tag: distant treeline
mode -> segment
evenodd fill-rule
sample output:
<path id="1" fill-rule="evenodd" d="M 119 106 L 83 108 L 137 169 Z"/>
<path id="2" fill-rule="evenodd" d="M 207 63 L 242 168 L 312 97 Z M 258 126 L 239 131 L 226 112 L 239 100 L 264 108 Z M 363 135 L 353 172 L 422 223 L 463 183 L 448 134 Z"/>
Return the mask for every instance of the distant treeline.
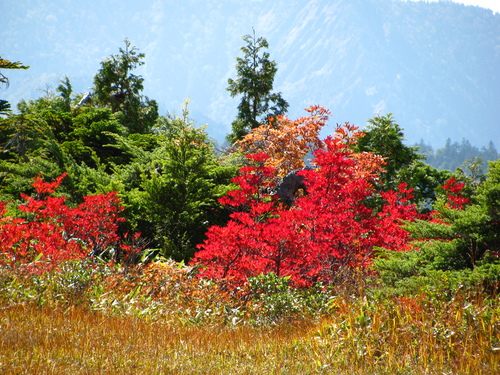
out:
<path id="1" fill-rule="evenodd" d="M 463 166 L 465 161 L 476 161 L 480 158 L 483 162 L 483 173 L 487 167 L 487 161 L 499 160 L 499 155 L 492 141 L 489 142 L 488 146 L 479 148 L 472 145 L 468 140 L 463 139 L 461 143 L 453 142 L 448 138 L 444 147 L 434 150 L 431 145 L 426 144 L 422 139 L 417 145 L 419 148 L 418 152 L 426 156 L 426 162 L 432 166 L 440 170 L 446 170 L 455 171 L 456 168 Z"/>

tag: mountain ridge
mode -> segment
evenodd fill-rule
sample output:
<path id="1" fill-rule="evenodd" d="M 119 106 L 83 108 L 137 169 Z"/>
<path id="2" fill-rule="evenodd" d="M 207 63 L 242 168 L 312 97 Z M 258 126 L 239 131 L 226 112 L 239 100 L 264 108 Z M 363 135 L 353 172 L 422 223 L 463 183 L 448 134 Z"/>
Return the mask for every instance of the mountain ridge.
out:
<path id="1" fill-rule="evenodd" d="M 441 147 L 448 137 L 457 142 L 464 138 L 481 147 L 491 141 L 500 146 L 500 15 L 485 9 L 444 1 L 430 3 L 383 0 L 290 1 L 276 0 L 271 2 L 234 0 L 185 1 L 181 2 L 145 0 L 140 8 L 129 7 L 129 1 L 111 0 L 105 3 L 74 4 L 72 9 L 58 6 L 56 2 L 38 3 L 34 0 L 25 0 L 6 8 L 6 29 L 0 28 L 0 34 L 4 42 L 0 55 L 32 66 L 28 72 L 8 72 L 12 85 L 1 94 L 15 105 L 18 99 L 37 98 L 46 83 L 56 88 L 58 80 L 67 74 L 77 92 L 88 91 L 102 59 L 117 52 L 125 36 L 146 55 L 146 65 L 137 71 L 145 78 L 145 94 L 159 102 L 162 113 L 179 111 L 180 104 L 189 96 L 193 119 L 208 122 L 208 131 L 213 138 L 222 140 L 230 130 L 230 125 L 236 114 L 238 98 L 231 98 L 226 90 L 228 77 L 235 78 L 235 58 L 241 55 L 242 36 L 256 30 L 256 34 L 268 39 L 270 56 L 278 65 L 275 87 L 290 104 L 289 116 L 293 118 L 304 115 L 303 109 L 311 105 L 321 104 L 332 112 L 331 122 L 349 122 L 362 127 L 372 115 L 391 112 L 404 130 L 408 143 L 417 143 L 421 139 L 435 147 Z M 75 28 L 77 21 L 85 26 L 81 31 Z M 114 13 L 110 23 L 107 13 Z"/>

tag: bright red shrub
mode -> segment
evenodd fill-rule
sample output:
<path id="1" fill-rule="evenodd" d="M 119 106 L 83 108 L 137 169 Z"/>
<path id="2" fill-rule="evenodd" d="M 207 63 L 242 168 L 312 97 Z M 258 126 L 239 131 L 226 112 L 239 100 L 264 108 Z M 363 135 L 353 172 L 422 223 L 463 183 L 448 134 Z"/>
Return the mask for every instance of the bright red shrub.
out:
<path id="1" fill-rule="evenodd" d="M 66 174 L 62 174 L 52 183 L 43 182 L 40 176 L 36 178 L 32 185 L 36 190 L 36 198 L 21 195 L 27 202 L 17 208 L 25 213 L 26 219 L 5 217 L 5 203 L 0 204 L 0 251 L 1 255 L 0 262 L 6 264 L 20 263 L 27 264 L 36 269 L 50 268 L 63 260 L 72 259 L 80 259 L 90 255 L 98 255 L 107 250 L 113 248 L 131 252 L 137 251 L 132 248 L 120 245 L 120 239 L 117 233 L 119 223 L 125 220 L 117 215 L 123 210 L 116 192 L 105 194 L 84 197 L 84 202 L 74 209 L 65 205 L 65 197 L 54 197 L 50 196 L 61 183 Z M 35 260 L 39 260 L 36 264 L 32 264 Z"/>
<path id="2" fill-rule="evenodd" d="M 306 178 L 307 194 L 297 198 L 291 210 L 277 201 L 269 192 L 273 173 L 273 169 L 262 167 L 266 158 L 261 155 L 256 158 L 262 163 L 256 167 L 241 168 L 241 175 L 232 181 L 242 188 L 231 192 L 221 200 L 222 204 L 245 208 L 242 212 L 234 212 L 226 227 L 210 227 L 206 238 L 192 262 L 203 266 L 199 276 L 217 279 L 224 279 L 236 284 L 245 283 L 248 277 L 271 271 L 279 276 L 290 276 L 297 286 L 307 286 L 320 281 L 328 283 L 333 279 L 338 269 L 343 266 L 357 267 L 369 264 L 376 245 L 404 251 L 407 240 L 407 232 L 400 227 L 401 220 L 413 220 L 417 215 L 416 207 L 408 202 L 412 194 L 403 184 L 398 192 L 389 192 L 381 194 L 386 203 L 379 212 L 375 212 L 368 204 L 375 194 L 372 182 L 380 165 L 378 156 L 370 154 L 356 154 L 349 147 L 359 134 L 354 127 L 347 124 L 345 128 L 337 130 L 340 136 L 327 138 L 324 142 L 325 147 L 315 151 L 314 168 L 299 172 Z"/>

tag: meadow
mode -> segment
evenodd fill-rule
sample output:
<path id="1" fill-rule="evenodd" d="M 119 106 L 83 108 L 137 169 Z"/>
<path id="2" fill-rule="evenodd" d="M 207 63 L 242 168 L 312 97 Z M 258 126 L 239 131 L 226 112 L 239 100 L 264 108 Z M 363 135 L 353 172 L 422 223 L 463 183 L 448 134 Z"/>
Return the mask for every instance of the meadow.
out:
<path id="1" fill-rule="evenodd" d="M 196 278 L 192 269 L 173 262 L 158 262 L 146 266 L 92 265 L 80 261 L 64 263 L 56 270 L 42 274 L 33 274 L 10 268 L 0 269 L 0 373 L 6 374 L 496 374 L 500 368 L 500 305 L 498 295 L 479 293 L 469 290 L 436 290 L 411 296 L 398 295 L 380 288 L 374 275 L 352 275 L 334 288 L 318 288 L 305 291 L 289 288 L 284 280 L 270 277 L 254 280 L 249 287 L 235 290 Z"/>

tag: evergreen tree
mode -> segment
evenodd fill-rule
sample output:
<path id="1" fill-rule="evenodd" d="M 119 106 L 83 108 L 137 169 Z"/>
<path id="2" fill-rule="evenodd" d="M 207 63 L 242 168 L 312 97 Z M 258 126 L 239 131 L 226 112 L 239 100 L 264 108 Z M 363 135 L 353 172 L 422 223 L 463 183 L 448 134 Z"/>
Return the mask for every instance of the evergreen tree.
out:
<path id="1" fill-rule="evenodd" d="M 245 56 L 237 58 L 236 68 L 237 80 L 229 79 L 227 89 L 230 93 L 232 97 L 242 95 L 240 104 L 238 106 L 238 116 L 232 124 L 232 133 L 227 136 L 228 140 L 232 143 L 244 137 L 252 129 L 258 127 L 261 123 L 269 121 L 269 119 L 286 113 L 289 104 L 282 98 L 281 93 L 272 93 L 274 80 L 275 75 L 277 71 L 276 62 L 269 60 L 269 53 L 262 50 L 269 48 L 267 40 L 261 37 L 257 39 L 254 30 L 253 35 L 245 35 L 242 39 L 247 43 L 241 49 Z"/>
<path id="2" fill-rule="evenodd" d="M 493 161 L 499 159 L 499 155 L 494 145 L 493 141 L 490 140 L 490 141 L 487 148 L 483 147 L 482 147 L 481 152 L 482 158 L 488 161 Z"/>
<path id="3" fill-rule="evenodd" d="M 163 256 L 182 261 L 189 261 L 194 253 L 197 245 L 205 239 L 205 232 L 209 226 L 225 224 L 228 215 L 216 200 L 227 192 L 230 180 L 236 172 L 234 167 L 221 165 L 215 154 L 214 149 L 203 127 L 199 128 L 189 119 L 186 106 L 181 117 L 173 115 L 160 117 L 154 129 L 156 147 L 151 151 L 133 145 L 130 137 L 122 139 L 133 160 L 129 165 L 117 167 L 116 173 L 126 191 L 122 195 L 127 208 L 126 215 L 134 230 L 142 233 L 144 237 L 150 240 L 150 247 L 158 249 Z"/>
<path id="4" fill-rule="evenodd" d="M 397 174 L 403 167 L 411 165 L 415 161 L 423 159 L 422 155 L 418 154 L 416 147 L 409 147 L 404 144 L 404 134 L 400 125 L 396 123 L 391 113 L 384 116 L 377 115 L 373 119 L 368 119 L 368 126 L 364 130 L 365 136 L 360 139 L 356 147 L 358 152 L 373 152 L 385 158 L 386 165 L 384 166 L 385 172 L 382 178 L 382 182 L 386 189 L 393 189 L 395 184 L 400 183 L 397 180 Z"/>
<path id="5" fill-rule="evenodd" d="M 157 102 L 141 95 L 144 79 L 140 76 L 130 73 L 136 68 L 144 65 L 145 54 L 139 53 L 136 47 L 131 47 L 131 42 L 125 39 L 125 49 L 120 48 L 118 55 L 113 55 L 101 62 L 101 68 L 94 78 L 94 88 L 95 104 L 104 106 L 111 109 L 112 113 L 119 113 L 119 119 L 128 130 L 129 133 L 148 133 L 158 117 L 158 107 Z"/>
<path id="6" fill-rule="evenodd" d="M 437 170 L 423 162 L 424 156 L 418 152 L 418 147 L 410 147 L 404 144 L 404 136 L 403 129 L 395 122 L 392 113 L 382 116 L 376 116 L 368 121 L 368 125 L 364 130 L 365 136 L 361 138 L 356 146 L 357 152 L 372 152 L 383 157 L 386 164 L 383 166 L 384 172 L 381 176 L 378 188 L 383 191 L 396 190 L 400 183 L 405 183 L 414 189 L 414 202 L 418 204 L 420 210 L 428 211 L 436 199 L 435 190 L 449 177 L 449 173 Z"/>
<path id="7" fill-rule="evenodd" d="M 1 145 L 2 149 L 0 164 L 0 195 L 7 200 L 17 200 L 20 194 L 31 190 L 31 181 L 40 173 L 46 178 L 51 179 L 65 172 L 69 174 L 60 187 L 73 203 L 85 195 L 110 191 L 101 187 L 107 183 L 105 175 L 110 173 L 113 163 L 124 163 L 122 151 L 113 147 L 114 139 L 111 135 L 125 133 L 124 128 L 117 120 L 110 109 L 89 107 L 79 108 L 71 107 L 72 100 L 71 95 L 72 91 L 69 79 L 65 78 L 57 89 L 59 96 L 48 90 L 43 96 L 35 100 L 22 101 L 18 103 L 19 114 L 10 114 L 0 122 Z"/>
<path id="8" fill-rule="evenodd" d="M 422 284 L 435 282 L 440 283 L 452 281 L 458 284 L 480 282 L 492 287 L 500 282 L 500 161 L 490 162 L 485 181 L 477 187 L 460 182 L 454 177 L 445 182 L 441 190 L 442 196 L 436 204 L 431 220 L 418 220 L 405 226 L 414 239 L 414 250 L 404 253 L 384 252 L 385 256 L 376 261 L 376 267 L 381 273 L 383 278 L 389 285 L 396 286 L 412 285 L 416 282 Z"/>
<path id="9" fill-rule="evenodd" d="M 13 62 L 3 59 L 0 55 L 0 69 L 28 69 L 30 66 L 26 66 L 19 62 Z M 7 100 L 0 99 L 0 115 L 7 114 L 11 108 L 10 104 Z M 9 82 L 8 78 L 0 72 L 0 83 L 8 86 Z"/>
<path id="10" fill-rule="evenodd" d="M 70 152 L 77 161 L 96 168 L 102 163 L 104 166 L 108 167 L 113 163 L 119 164 L 125 162 L 122 157 L 122 152 L 115 147 L 115 141 L 112 134 L 123 134 L 125 131 L 123 126 L 118 122 L 109 109 L 103 108 L 87 108 L 72 120 L 74 129 L 70 134 L 70 140 L 63 143 L 63 147 Z"/>
<path id="11" fill-rule="evenodd" d="M 68 77 L 67 76 L 62 80 L 61 80 L 59 85 L 56 90 L 56 91 L 60 93 L 60 97 L 62 102 L 62 109 L 66 111 L 67 112 L 71 112 L 71 104 L 72 86 Z"/>
<path id="12" fill-rule="evenodd" d="M 477 163 L 481 159 L 485 162 L 498 160 L 499 155 L 492 141 L 489 142 L 487 147 L 483 147 L 479 148 L 475 146 L 471 145 L 470 141 L 463 139 L 461 143 L 453 142 L 448 138 L 443 148 L 439 148 L 434 151 L 432 147 L 426 144 L 422 140 L 417 145 L 421 151 L 425 154 L 426 162 L 436 168 L 443 170 L 453 171 L 458 168 L 462 168 L 465 164 Z M 486 173 L 486 163 L 482 163 L 482 169 L 481 173 Z"/>

